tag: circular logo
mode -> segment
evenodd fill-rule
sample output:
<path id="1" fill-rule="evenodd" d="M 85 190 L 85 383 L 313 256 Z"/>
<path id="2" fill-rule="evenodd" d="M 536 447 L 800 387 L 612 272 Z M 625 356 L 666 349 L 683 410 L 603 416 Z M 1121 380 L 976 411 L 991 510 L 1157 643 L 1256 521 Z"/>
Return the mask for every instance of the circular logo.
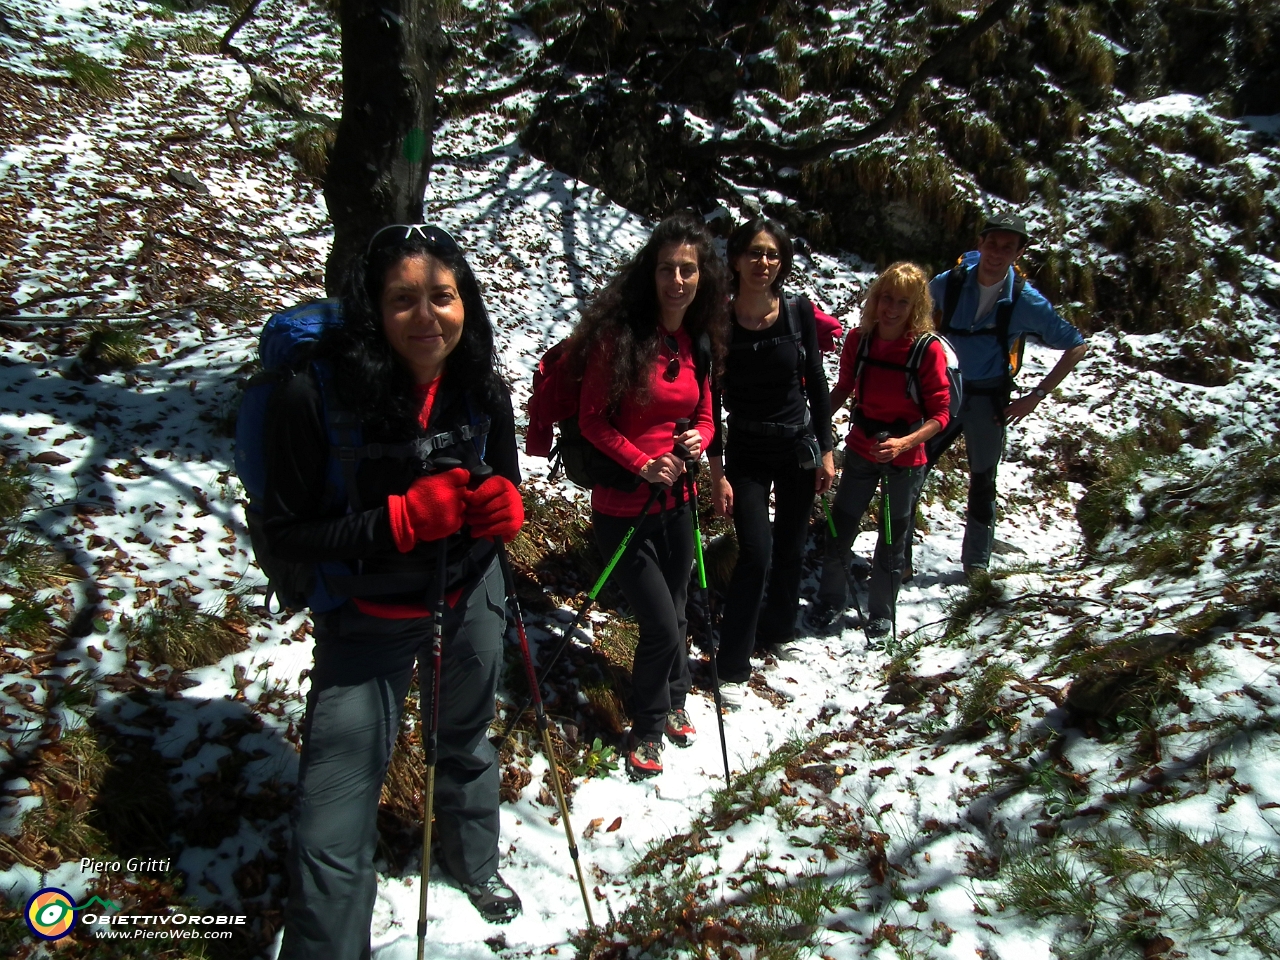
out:
<path id="1" fill-rule="evenodd" d="M 59 940 L 69 933 L 75 922 L 75 902 L 65 891 L 55 888 L 43 888 L 35 893 L 28 902 L 25 915 L 28 926 L 36 936 L 46 940 Z"/>

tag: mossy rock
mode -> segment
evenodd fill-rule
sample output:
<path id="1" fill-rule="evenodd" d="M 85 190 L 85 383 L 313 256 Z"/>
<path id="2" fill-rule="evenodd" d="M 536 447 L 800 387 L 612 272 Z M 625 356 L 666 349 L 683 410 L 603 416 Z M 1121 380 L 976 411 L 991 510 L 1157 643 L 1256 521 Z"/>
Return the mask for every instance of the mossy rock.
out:
<path id="1" fill-rule="evenodd" d="M 1064 706 L 1078 719 L 1096 724 L 1113 721 L 1122 714 L 1148 710 L 1177 682 L 1170 674 L 1187 661 L 1187 655 L 1199 644 L 1195 639 L 1178 633 L 1169 633 L 1126 640 L 1106 647 L 1097 660 L 1083 668 L 1070 685 Z"/>

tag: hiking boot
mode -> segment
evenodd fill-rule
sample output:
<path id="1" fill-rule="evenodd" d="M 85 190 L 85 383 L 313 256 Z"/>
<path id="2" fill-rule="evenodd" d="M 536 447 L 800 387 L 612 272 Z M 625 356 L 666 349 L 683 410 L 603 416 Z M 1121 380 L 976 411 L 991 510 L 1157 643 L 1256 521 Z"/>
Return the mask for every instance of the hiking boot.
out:
<path id="1" fill-rule="evenodd" d="M 638 780 L 658 775 L 662 772 L 662 756 L 663 744 L 661 740 L 637 740 L 633 733 L 631 739 L 632 744 L 626 758 L 626 765 L 627 771 L 632 780 Z"/>
<path id="2" fill-rule="evenodd" d="M 497 924 L 508 923 L 522 912 L 521 899 L 496 871 L 491 877 L 476 884 L 461 884 L 462 888 L 474 906 L 486 921 Z"/>
<path id="3" fill-rule="evenodd" d="M 803 618 L 804 625 L 811 631 L 817 635 L 824 635 L 831 631 L 843 612 L 835 607 L 822 601 L 818 601 L 811 605 L 806 612 Z"/>
<path id="4" fill-rule="evenodd" d="M 907 564 L 901 574 L 900 583 L 905 584 L 911 582 L 914 577 L 914 569 L 912 564 Z"/>
<path id="5" fill-rule="evenodd" d="M 889 634 L 892 628 L 891 620 L 883 618 L 877 618 L 869 621 L 863 630 L 868 641 L 882 640 Z"/>
<path id="6" fill-rule="evenodd" d="M 975 565 L 964 565 L 963 570 L 964 575 L 967 581 L 972 582 L 976 579 L 988 575 L 988 568 L 984 565 Z"/>
<path id="7" fill-rule="evenodd" d="M 788 643 L 776 646 L 771 649 L 771 653 L 775 656 L 778 661 L 794 662 L 803 661 L 804 658 L 794 643 Z"/>
<path id="8" fill-rule="evenodd" d="M 748 685 L 746 681 L 740 682 L 721 682 L 719 688 L 721 704 L 726 711 L 737 711 L 743 706 Z"/>
<path id="9" fill-rule="evenodd" d="M 682 748 L 686 747 L 693 743 L 696 737 L 696 730 L 686 709 L 680 708 L 668 712 L 666 719 L 665 730 L 666 737 L 675 745 Z"/>

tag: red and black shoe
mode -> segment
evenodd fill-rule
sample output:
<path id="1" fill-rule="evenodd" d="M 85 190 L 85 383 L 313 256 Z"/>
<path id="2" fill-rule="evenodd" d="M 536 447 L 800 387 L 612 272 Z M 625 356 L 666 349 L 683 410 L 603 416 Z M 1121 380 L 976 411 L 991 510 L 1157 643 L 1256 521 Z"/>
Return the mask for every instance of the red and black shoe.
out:
<path id="1" fill-rule="evenodd" d="M 678 747 L 684 748 L 693 743 L 696 737 L 696 730 L 686 709 L 681 708 L 670 711 L 666 716 L 665 733 L 668 740 Z"/>
<path id="2" fill-rule="evenodd" d="M 636 740 L 633 733 L 631 740 L 631 746 L 626 757 L 626 765 L 627 771 L 632 780 L 639 780 L 658 775 L 662 772 L 662 756 L 663 744 L 661 740 Z"/>

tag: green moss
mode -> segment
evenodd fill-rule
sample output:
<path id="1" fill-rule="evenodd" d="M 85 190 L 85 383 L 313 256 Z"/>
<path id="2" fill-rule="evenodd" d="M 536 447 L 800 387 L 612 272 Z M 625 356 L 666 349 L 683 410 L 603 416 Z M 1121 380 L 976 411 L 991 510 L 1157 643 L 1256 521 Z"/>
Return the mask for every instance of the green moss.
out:
<path id="1" fill-rule="evenodd" d="M 299 127 L 288 142 L 288 151 L 297 161 L 302 172 L 311 179 L 322 183 L 327 172 L 330 152 L 336 139 L 336 131 L 329 126 L 318 124 L 308 124 Z"/>

